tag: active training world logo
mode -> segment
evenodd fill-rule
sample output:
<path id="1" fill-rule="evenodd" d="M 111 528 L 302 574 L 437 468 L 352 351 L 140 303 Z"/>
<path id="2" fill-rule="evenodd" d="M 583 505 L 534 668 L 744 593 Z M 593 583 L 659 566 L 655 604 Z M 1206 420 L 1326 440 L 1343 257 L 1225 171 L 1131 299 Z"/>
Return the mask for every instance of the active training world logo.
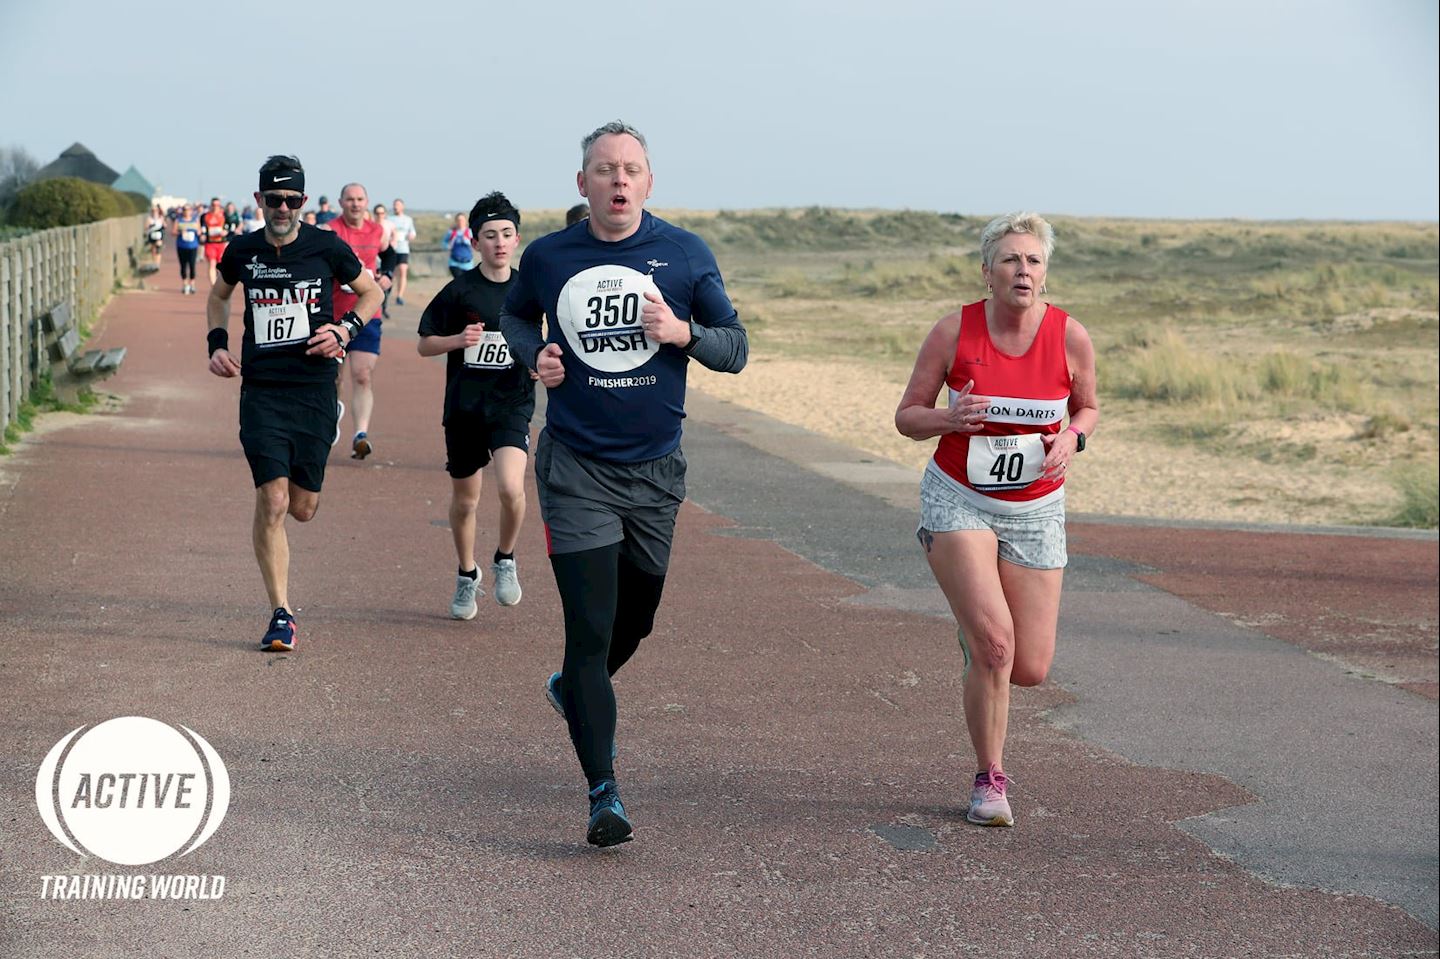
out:
<path id="1" fill-rule="evenodd" d="M 130 715 L 74 729 L 55 744 L 43 760 L 36 778 L 36 804 L 42 820 L 60 843 L 82 857 L 96 857 L 121 866 L 144 866 L 175 855 L 186 856 L 201 846 L 218 829 L 228 809 L 230 794 L 229 772 L 212 746 L 192 729 Z M 224 876 L 65 876 L 44 876 L 42 898 L 217 898 L 223 894 Z"/>

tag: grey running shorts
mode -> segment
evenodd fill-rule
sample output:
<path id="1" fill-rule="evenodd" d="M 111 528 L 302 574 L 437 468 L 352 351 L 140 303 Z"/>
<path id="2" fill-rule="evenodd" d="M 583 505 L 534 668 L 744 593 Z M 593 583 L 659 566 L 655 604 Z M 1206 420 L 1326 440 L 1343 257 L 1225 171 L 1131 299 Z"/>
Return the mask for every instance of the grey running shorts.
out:
<path id="1" fill-rule="evenodd" d="M 1065 506 L 1063 497 L 1031 511 L 1012 515 L 991 512 L 977 507 L 949 486 L 946 481 L 927 468 L 921 483 L 921 520 L 918 534 L 926 530 L 937 533 L 965 530 L 991 530 L 998 539 L 998 557 L 1013 564 L 1038 569 L 1064 568 L 1068 563 L 1065 523 Z"/>
<path id="2" fill-rule="evenodd" d="M 676 515 L 685 495 L 686 460 L 679 447 L 666 456 L 637 463 L 613 463 L 584 456 L 552 438 L 547 428 L 540 433 L 535 453 L 537 492 L 550 555 L 577 552 L 620 543 L 622 555 L 644 572 L 662 576 L 667 571 Z"/>

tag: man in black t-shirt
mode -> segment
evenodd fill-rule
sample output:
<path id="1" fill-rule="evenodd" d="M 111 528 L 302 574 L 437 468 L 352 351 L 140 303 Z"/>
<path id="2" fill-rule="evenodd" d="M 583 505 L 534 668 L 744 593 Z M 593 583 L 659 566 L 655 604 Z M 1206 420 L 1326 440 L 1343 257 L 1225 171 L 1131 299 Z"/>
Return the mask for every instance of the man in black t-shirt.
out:
<path id="1" fill-rule="evenodd" d="M 528 460 L 529 426 L 535 404 L 533 380 L 529 370 L 512 358 L 499 327 L 499 314 L 510 286 L 518 274 L 510 262 L 519 242 L 520 212 L 497 191 L 480 199 L 469 214 L 473 241 L 481 265 L 446 284 L 425 310 L 419 325 L 418 353 L 423 356 L 448 355 L 443 421 L 449 471 L 453 487 L 449 518 L 459 565 L 450 613 L 455 619 L 470 619 L 477 613 L 476 595 L 484 595 L 475 556 L 475 517 L 482 484 L 480 471 L 493 459 L 500 503 L 500 524 L 492 566 L 495 598 L 500 605 L 513 606 L 522 598 L 513 551 L 525 513 L 524 471 Z"/>
<path id="2" fill-rule="evenodd" d="M 287 514 L 303 523 L 314 517 L 337 421 L 336 369 L 348 343 L 364 324 L 358 316 L 371 314 L 380 306 L 381 291 L 340 237 L 300 222 L 300 210 L 305 201 L 303 168 L 295 157 L 273 156 L 261 167 L 255 199 L 265 220 L 265 229 L 237 237 L 227 246 L 207 302 L 209 370 L 218 377 L 240 377 L 240 437 L 256 489 L 253 544 L 273 613 L 260 648 L 284 652 L 295 649 L 297 629 L 288 598 L 289 551 L 284 522 Z M 246 288 L 242 346 L 239 363 L 229 349 L 229 298 L 238 284 Z M 335 320 L 331 298 L 333 282 L 348 283 L 361 297 L 354 310 Z"/>

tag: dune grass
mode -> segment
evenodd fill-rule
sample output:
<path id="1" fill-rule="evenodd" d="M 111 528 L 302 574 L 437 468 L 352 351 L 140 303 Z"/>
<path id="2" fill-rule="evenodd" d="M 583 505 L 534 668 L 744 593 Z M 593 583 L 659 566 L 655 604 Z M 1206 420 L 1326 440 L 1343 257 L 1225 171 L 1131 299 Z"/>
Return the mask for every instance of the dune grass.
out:
<path id="1" fill-rule="evenodd" d="M 1395 486 L 1404 505 L 1391 518 L 1355 508 L 1348 522 L 1434 526 L 1434 491 L 1424 483 L 1440 451 L 1440 322 L 1440 233 L 1434 223 L 1284 223 L 1145 221 L 1056 218 L 1057 246 L 1050 268 L 1047 297 L 1086 324 L 1097 349 L 1097 370 L 1109 428 L 1134 422 L 1163 444 L 1271 464 L 1308 464 L 1307 468 L 1368 472 L 1380 488 Z M 986 295 L 978 263 L 978 233 L 986 218 L 903 213 L 789 211 L 755 213 L 749 230 L 739 229 L 747 215 L 674 218 L 711 241 L 753 336 L 754 354 L 874 364 L 903 380 L 928 329 L 941 316 Z M 793 232 L 760 246 L 788 224 Z"/>
<path id="2" fill-rule="evenodd" d="M 1357 512 L 1349 521 L 1435 526 L 1434 469 L 1440 447 L 1440 232 L 1436 223 L 1171 221 L 1054 217 L 1057 240 L 1046 297 L 1085 324 L 1095 345 L 1104 416 L 1140 425 L 1160 443 L 1272 462 L 1298 462 L 1372 473 L 1376 486 L 1396 489 L 1401 505 L 1393 518 Z M 927 331 L 941 316 L 986 295 L 978 260 L 978 234 L 989 217 L 916 211 L 808 209 L 737 211 L 655 210 L 657 214 L 702 236 L 716 253 L 733 299 L 752 336 L 752 355 L 869 365 L 902 382 Z M 562 226 L 563 210 L 526 210 L 522 234 L 529 240 Z M 436 244 L 448 221 L 443 215 L 416 214 L 419 245 Z"/>

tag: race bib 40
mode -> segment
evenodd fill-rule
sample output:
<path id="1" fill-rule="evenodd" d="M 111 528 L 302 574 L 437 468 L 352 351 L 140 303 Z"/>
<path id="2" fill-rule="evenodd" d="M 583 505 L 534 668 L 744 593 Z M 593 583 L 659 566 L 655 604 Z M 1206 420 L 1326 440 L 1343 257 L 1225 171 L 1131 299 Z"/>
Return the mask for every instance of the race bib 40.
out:
<path id="1" fill-rule="evenodd" d="M 979 491 L 997 491 L 1021 489 L 1029 485 L 1039 477 L 1045 456 L 1045 449 L 1040 433 L 1029 433 L 1010 436 L 970 436 L 967 463 L 967 477 L 972 487 Z"/>

